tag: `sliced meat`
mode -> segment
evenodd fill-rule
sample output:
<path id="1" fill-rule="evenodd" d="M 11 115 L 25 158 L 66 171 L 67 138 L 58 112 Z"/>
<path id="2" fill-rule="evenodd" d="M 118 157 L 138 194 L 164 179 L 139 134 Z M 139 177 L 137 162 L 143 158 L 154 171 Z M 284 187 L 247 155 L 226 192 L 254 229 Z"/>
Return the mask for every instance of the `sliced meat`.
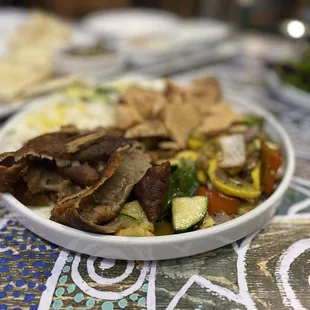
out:
<path id="1" fill-rule="evenodd" d="M 22 178 L 26 183 L 31 194 L 48 193 L 50 197 L 54 200 L 70 195 L 80 190 L 80 186 L 84 187 L 89 186 L 97 182 L 101 172 L 101 167 L 113 152 L 120 147 L 131 144 L 130 140 L 119 136 L 119 132 L 112 129 L 106 130 L 114 136 L 104 136 L 101 130 L 93 132 L 78 132 L 73 130 L 63 131 L 46 134 L 33 139 L 27 142 L 20 150 L 0 155 L 0 192 L 13 191 L 15 184 Z M 88 162 L 96 161 L 96 166 L 92 167 Z"/>
<path id="2" fill-rule="evenodd" d="M 104 184 L 99 188 L 96 194 L 96 198 L 101 205 L 107 205 L 115 207 L 117 213 L 121 207 L 125 202 L 135 184 L 139 182 L 144 175 L 147 170 L 151 165 L 150 164 L 151 160 L 149 155 L 144 152 L 144 148 L 138 144 L 134 144 L 131 148 L 127 148 L 120 151 L 121 159 L 120 165 L 112 177 Z"/>
<path id="3" fill-rule="evenodd" d="M 126 145 L 130 145 L 132 143 L 131 140 L 122 137 L 110 136 L 104 136 L 104 137 L 100 139 L 100 141 L 86 148 L 79 151 L 74 154 L 74 158 L 79 161 L 85 162 L 89 162 L 94 161 L 107 159 L 115 150 Z"/>
<path id="4" fill-rule="evenodd" d="M 72 156 L 67 150 L 66 145 L 70 142 L 80 137 L 80 133 L 74 133 L 66 132 L 58 131 L 60 132 L 55 132 L 42 135 L 30 140 L 26 143 L 24 147 L 17 151 L 15 155 L 17 159 L 24 157 L 28 155 L 32 155 L 37 157 L 50 159 L 57 158 L 66 159 L 71 160 Z"/>
<path id="5" fill-rule="evenodd" d="M 160 214 L 160 210 L 167 197 L 170 178 L 170 162 L 166 162 L 158 166 L 149 168 L 139 183 L 137 183 L 134 189 L 134 192 L 139 202 L 143 208 L 150 222 L 156 222 L 158 219 Z"/>
<path id="6" fill-rule="evenodd" d="M 57 200 L 70 195 L 79 191 L 80 191 L 80 187 L 77 186 L 69 180 L 65 178 L 60 174 L 53 169 L 45 166 L 41 163 L 31 164 L 26 173 L 23 177 L 24 182 L 26 183 L 30 193 L 34 195 L 41 193 L 54 193 Z"/>
<path id="7" fill-rule="evenodd" d="M 62 168 L 58 168 L 58 172 L 75 183 L 83 187 L 92 185 L 99 180 L 98 174 L 95 168 L 91 167 L 89 164 L 85 163 L 86 164 L 79 164 L 71 166 L 67 166 Z"/>
<path id="8" fill-rule="evenodd" d="M 96 215 L 93 220 L 88 222 L 87 220 L 82 218 L 80 214 L 79 208 L 87 210 L 89 215 L 91 216 L 94 209 L 97 205 L 93 195 L 101 185 L 113 175 L 120 164 L 120 152 L 114 152 L 109 159 L 103 171 L 101 178 L 97 183 L 92 186 L 81 191 L 71 196 L 65 198 L 58 202 L 54 207 L 51 212 L 51 219 L 57 222 L 73 227 L 84 230 L 95 232 L 100 229 L 97 227 L 92 228 L 96 221 Z"/>
<path id="9" fill-rule="evenodd" d="M 57 160 L 61 166 L 68 165 L 71 161 L 75 160 L 75 153 L 82 152 L 87 152 L 89 148 L 92 153 L 100 143 L 100 152 L 109 155 L 117 148 L 123 145 L 126 140 L 120 137 L 120 133 L 116 134 L 116 130 L 106 130 L 101 129 L 91 132 L 62 131 L 45 134 L 28 141 L 22 148 L 15 152 L 0 154 L 0 162 L 9 157 L 14 157 L 16 161 L 29 156 L 35 157 L 41 159 Z M 110 131 L 113 135 L 109 136 Z M 106 151 L 102 149 L 106 147 Z M 92 148 L 95 144 L 95 148 Z"/>
<path id="10" fill-rule="evenodd" d="M 150 166 L 150 157 L 144 151 L 140 144 L 135 144 L 131 147 L 127 146 L 113 153 L 107 163 L 103 171 L 102 176 L 99 182 L 75 195 L 68 197 L 57 203 L 52 211 L 52 219 L 56 221 L 76 228 L 92 232 L 103 233 L 112 233 L 118 230 L 120 227 L 116 225 L 103 225 L 107 222 L 115 218 L 131 192 L 135 184 L 139 182 L 147 170 Z"/>
<path id="11" fill-rule="evenodd" d="M 33 195 L 29 190 L 27 187 L 26 183 L 22 181 L 19 181 L 14 188 L 13 193 L 16 199 L 17 199 L 22 203 L 27 206 L 47 206 L 52 202 L 47 194 L 41 194 L 41 193 Z"/>
<path id="12" fill-rule="evenodd" d="M 187 104 L 171 104 L 166 107 L 165 122 L 166 127 L 170 133 L 173 140 L 178 143 L 181 147 L 185 147 L 191 130 L 195 128 L 199 125 L 201 117 L 197 111 L 194 106 Z"/>
<path id="13" fill-rule="evenodd" d="M 162 121 L 158 120 L 149 120 L 135 126 L 126 131 L 125 136 L 125 137 L 130 138 L 136 138 L 155 137 L 165 137 L 169 136 L 167 130 Z"/>
<path id="14" fill-rule="evenodd" d="M 111 128 L 99 128 L 96 130 L 91 132 L 87 132 L 82 135 L 78 138 L 71 141 L 66 145 L 67 151 L 70 153 L 75 153 L 92 145 L 99 142 L 107 136 L 118 138 L 122 137 L 124 133 L 123 131 L 117 128 L 109 127 Z"/>
<path id="15" fill-rule="evenodd" d="M 27 170 L 28 160 L 26 159 L 22 159 L 19 161 L 15 163 L 15 159 L 14 156 L 10 156 L 9 153 L 5 153 L 7 157 L 1 162 L 0 167 L 0 192 L 6 192 L 10 190 L 26 172 Z"/>
<path id="16" fill-rule="evenodd" d="M 8 168 L 12 168 L 22 160 L 20 159 L 29 159 L 28 162 L 31 160 L 46 159 L 53 160 L 53 159 L 57 160 L 60 164 L 65 165 L 69 164 L 72 159 L 72 155 L 67 152 L 65 147 L 67 143 L 79 137 L 80 134 L 63 132 L 60 131 L 43 135 L 30 140 L 21 148 L 15 152 L 4 153 L 0 155 L 0 166 L 5 166 Z"/>
<path id="17" fill-rule="evenodd" d="M 106 130 L 104 129 L 100 129 L 102 130 L 99 130 L 83 136 L 67 143 L 66 148 L 69 153 L 74 153 L 91 145 L 97 142 L 106 135 Z"/>
<path id="18" fill-rule="evenodd" d="M 70 124 L 62 126 L 60 130 L 63 132 L 69 133 L 72 134 L 80 132 L 80 131 L 76 125 Z"/>

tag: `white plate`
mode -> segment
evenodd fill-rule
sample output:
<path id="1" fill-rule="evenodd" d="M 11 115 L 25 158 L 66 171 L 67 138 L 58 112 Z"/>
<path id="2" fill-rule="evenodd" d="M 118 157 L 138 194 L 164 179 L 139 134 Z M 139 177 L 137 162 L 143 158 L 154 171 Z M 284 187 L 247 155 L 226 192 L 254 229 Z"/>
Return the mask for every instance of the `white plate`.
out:
<path id="1" fill-rule="evenodd" d="M 288 187 L 294 171 L 295 162 L 292 144 L 287 134 L 283 128 L 271 114 L 248 100 L 244 100 L 234 93 L 228 93 L 226 97 L 232 103 L 232 107 L 238 112 L 251 113 L 264 117 L 266 121 L 266 130 L 274 140 L 280 143 L 283 147 L 284 165 L 284 176 L 278 188 L 270 198 L 252 211 L 240 217 L 223 224 L 203 230 L 196 231 L 175 235 L 156 237 L 127 237 L 111 236 L 89 233 L 65 226 L 45 218 L 22 204 L 12 196 L 8 194 L 2 196 L 10 209 L 16 212 L 18 220 L 26 227 L 42 238 L 71 250 L 95 256 L 118 259 L 135 260 L 147 260 L 168 259 L 193 255 L 221 247 L 248 235 L 268 222 L 275 213 Z M 0 145 L 6 131 L 15 126 L 16 116 L 4 126 L 0 133 Z M 22 113 L 26 113 L 29 108 L 35 108 L 34 104 L 24 109 Z"/>
<path id="2" fill-rule="evenodd" d="M 174 14 L 159 10 L 147 9 L 115 9 L 117 10 L 100 11 L 89 15 L 84 18 L 83 24 L 86 29 L 102 38 L 114 40 L 127 40 L 131 38 L 136 37 L 158 34 L 164 34 L 176 32 L 179 24 L 179 18 Z"/>
<path id="3" fill-rule="evenodd" d="M 283 83 L 275 72 L 270 69 L 266 74 L 266 83 L 271 92 L 280 100 L 284 102 L 298 107 L 310 110 L 310 93 L 308 93 L 295 87 Z"/>
<path id="4" fill-rule="evenodd" d="M 179 40 L 188 49 L 194 49 L 201 48 L 202 45 L 207 46 L 213 47 L 214 43 L 223 43 L 229 36 L 232 32 L 232 27 L 228 24 L 217 20 L 209 19 L 186 19 L 180 26 L 180 36 Z"/>

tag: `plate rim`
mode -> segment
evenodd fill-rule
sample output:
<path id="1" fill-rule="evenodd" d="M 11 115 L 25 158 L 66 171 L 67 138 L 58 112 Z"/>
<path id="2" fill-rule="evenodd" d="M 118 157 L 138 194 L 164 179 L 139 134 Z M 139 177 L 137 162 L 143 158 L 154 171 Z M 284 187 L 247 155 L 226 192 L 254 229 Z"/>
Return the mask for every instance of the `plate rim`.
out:
<path id="1" fill-rule="evenodd" d="M 197 240 L 201 238 L 208 238 L 208 235 L 220 234 L 231 229 L 237 229 L 238 225 L 264 213 L 281 199 L 288 188 L 294 172 L 295 164 L 295 154 L 292 143 L 289 136 L 283 127 L 270 112 L 265 109 L 246 97 L 242 97 L 235 92 L 225 90 L 225 97 L 228 101 L 232 100 L 238 102 L 242 105 L 250 108 L 255 113 L 261 115 L 271 123 L 277 133 L 280 137 L 286 157 L 286 169 L 282 180 L 279 186 L 271 196 L 253 210 L 246 214 L 222 224 L 203 230 L 201 230 L 167 236 L 141 237 L 131 237 L 107 235 L 96 234 L 83 231 L 57 223 L 36 213 L 20 202 L 10 194 L 1 194 L 5 202 L 15 210 L 19 215 L 24 216 L 27 221 L 32 220 L 50 229 L 56 233 L 61 237 L 63 233 L 68 237 L 81 238 L 88 242 L 101 240 L 99 242 L 103 245 L 106 243 L 111 246 L 120 246 L 125 243 L 131 246 L 139 246 L 144 245 L 148 247 L 157 246 L 163 243 L 170 245 L 182 242 L 189 242 Z M 13 117 L 6 122 L 0 131 L 0 143 L 5 133 L 6 129 L 11 127 L 15 120 L 30 109 L 36 107 L 43 98 L 29 104 Z M 42 231 L 43 239 L 48 239 Z"/>

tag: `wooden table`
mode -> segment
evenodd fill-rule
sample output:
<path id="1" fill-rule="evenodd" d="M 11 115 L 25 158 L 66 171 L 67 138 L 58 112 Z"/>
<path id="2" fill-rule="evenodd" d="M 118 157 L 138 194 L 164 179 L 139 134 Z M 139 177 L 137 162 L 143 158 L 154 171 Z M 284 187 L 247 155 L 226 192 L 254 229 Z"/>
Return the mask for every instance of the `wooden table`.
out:
<path id="1" fill-rule="evenodd" d="M 1 231 L 0 250 L 0 309 L 101 309 L 105 310 L 120 309 L 248 309 L 310 309 L 309 281 L 310 259 L 310 173 L 310 113 L 294 109 L 276 101 L 268 95 L 262 86 L 263 69 L 258 65 L 236 59 L 230 63 L 204 68 L 175 77 L 179 81 L 186 81 L 193 76 L 210 74 L 215 75 L 221 80 L 226 91 L 234 91 L 260 103 L 276 114 L 278 118 L 293 138 L 298 157 L 296 173 L 277 215 L 264 229 L 233 244 L 217 250 L 192 257 L 175 260 L 141 262 L 108 260 L 76 254 L 51 244 L 34 235 L 18 223 L 18 219 L 0 202 L 0 227 Z"/>

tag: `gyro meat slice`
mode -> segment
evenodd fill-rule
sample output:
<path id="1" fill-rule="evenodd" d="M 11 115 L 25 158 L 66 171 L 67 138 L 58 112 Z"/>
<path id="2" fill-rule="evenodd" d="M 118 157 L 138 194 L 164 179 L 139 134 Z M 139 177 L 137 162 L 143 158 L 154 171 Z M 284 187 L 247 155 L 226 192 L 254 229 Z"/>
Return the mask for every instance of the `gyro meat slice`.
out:
<path id="1" fill-rule="evenodd" d="M 78 185 L 82 186 L 83 187 L 89 186 L 93 184 L 99 180 L 99 172 L 97 172 L 95 168 L 91 166 L 87 163 L 79 164 L 81 163 L 77 163 L 70 166 L 62 167 L 58 167 L 58 172 L 65 177 L 69 179 Z"/>
<path id="2" fill-rule="evenodd" d="M 122 228 L 121 223 L 117 224 L 118 222 L 114 225 L 109 224 L 105 225 L 105 223 L 115 218 L 119 212 L 135 185 L 140 181 L 150 166 L 150 156 L 146 154 L 143 147 L 139 144 L 135 144 L 130 147 L 127 146 L 116 151 L 112 154 L 103 171 L 99 182 L 75 195 L 68 197 L 57 203 L 52 211 L 52 219 L 58 222 L 80 229 L 92 232 L 103 233 L 113 233 Z"/>
<path id="3" fill-rule="evenodd" d="M 56 197 L 52 200 L 57 200 L 62 198 L 73 194 L 81 190 L 81 188 L 57 172 L 56 169 L 49 167 L 43 162 L 37 162 L 28 167 L 26 174 L 23 177 L 24 182 L 26 183 L 29 190 L 31 194 L 35 195 L 40 193 L 55 194 L 50 197 Z"/>
<path id="4" fill-rule="evenodd" d="M 111 136 L 107 136 L 102 137 L 99 141 L 79 151 L 74 154 L 74 159 L 83 162 L 96 162 L 102 160 L 107 160 L 112 153 L 119 148 L 128 145 L 132 144 L 131 140 L 123 137 Z"/>
<path id="5" fill-rule="evenodd" d="M 155 166 L 148 169 L 146 173 L 140 181 L 135 185 L 134 192 L 144 211 L 147 216 L 149 221 L 154 223 L 158 220 L 160 213 L 160 209 L 163 204 L 167 198 L 169 184 L 170 178 L 170 163 L 167 161 L 159 166 Z"/>
<path id="6" fill-rule="evenodd" d="M 10 190 L 20 179 L 25 173 L 27 169 L 28 163 L 28 159 L 24 158 L 16 162 L 15 161 L 14 153 L 5 153 L 4 156 L 5 159 L 1 161 L 0 166 L 0 192 L 6 192 Z"/>
<path id="7" fill-rule="evenodd" d="M 104 130 L 100 129 L 95 131 L 80 131 L 72 130 L 55 132 L 42 135 L 28 141 L 22 148 L 15 152 L 4 153 L 0 155 L 0 190 L 3 192 L 9 191 L 14 192 L 14 187 L 21 179 L 25 182 L 32 197 L 28 195 L 33 201 L 36 194 L 46 194 L 54 201 L 62 198 L 81 190 L 81 188 L 92 185 L 98 181 L 100 177 L 102 168 L 109 157 L 115 150 L 124 145 L 129 145 L 131 141 L 119 136 L 119 133 L 111 129 Z M 112 136 L 105 136 L 104 131 L 114 135 Z"/>
<path id="8" fill-rule="evenodd" d="M 51 202 L 50 196 L 44 193 L 32 194 L 29 190 L 26 183 L 22 180 L 21 180 L 14 186 L 13 193 L 14 197 L 19 200 L 19 201 L 25 205 L 30 206 L 48 206 Z"/>

